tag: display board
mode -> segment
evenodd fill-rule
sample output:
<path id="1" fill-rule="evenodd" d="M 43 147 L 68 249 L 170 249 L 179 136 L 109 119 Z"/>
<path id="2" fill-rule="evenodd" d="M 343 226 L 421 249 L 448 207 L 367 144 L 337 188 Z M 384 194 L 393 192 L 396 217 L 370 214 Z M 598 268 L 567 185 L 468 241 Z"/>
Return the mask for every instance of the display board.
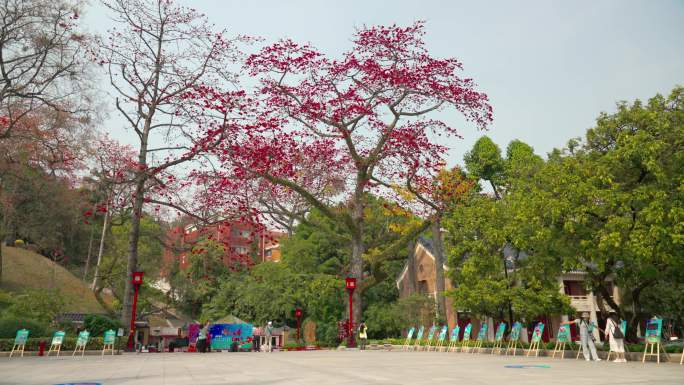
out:
<path id="1" fill-rule="evenodd" d="M 452 331 L 450 338 L 450 341 L 455 342 L 457 342 L 459 337 L 460 330 L 460 326 L 456 326 Z"/>
<path id="2" fill-rule="evenodd" d="M 407 338 L 409 340 L 411 339 L 415 331 L 415 327 L 411 327 L 408 331 L 406 339 Z"/>
<path id="3" fill-rule="evenodd" d="M 87 331 L 81 331 L 78 335 L 78 337 L 76 343 L 77 346 L 86 346 L 89 339 L 90 333 Z"/>
<path id="4" fill-rule="evenodd" d="M 511 332 L 509 338 L 512 341 L 518 341 L 520 337 L 520 331 L 521 333 L 522 326 L 520 322 L 515 322 L 511 330 Z"/>
<path id="5" fill-rule="evenodd" d="M 106 345 L 114 344 L 115 341 L 116 333 L 114 330 L 106 330 L 103 337 L 103 343 Z"/>
<path id="6" fill-rule="evenodd" d="M 422 339 L 424 332 L 424 326 L 421 326 L 418 331 L 418 333 L 416 337 L 416 340 L 419 341 Z"/>
<path id="7" fill-rule="evenodd" d="M 249 348 L 251 345 L 253 334 L 253 324 L 214 324 L 209 327 L 209 333 L 211 336 L 210 348 L 217 350 L 230 350 L 232 343 L 236 341 L 241 348 Z"/>
<path id="8" fill-rule="evenodd" d="M 567 343 L 571 342 L 571 338 L 570 329 L 568 325 L 561 325 L 559 328 L 558 333 L 556 339 L 559 342 L 563 342 Z"/>
<path id="9" fill-rule="evenodd" d="M 470 339 L 471 332 L 472 328 L 472 324 L 471 323 L 467 324 L 467 325 L 464 330 L 463 341 L 469 341 Z"/>
<path id="10" fill-rule="evenodd" d="M 662 319 L 654 318 L 649 320 L 646 327 L 645 338 L 648 343 L 659 343 L 661 339 L 662 333 Z"/>
<path id="11" fill-rule="evenodd" d="M 545 325 L 540 322 L 535 326 L 532 337 L 532 341 L 533 343 L 538 342 L 541 340 L 543 331 Z"/>
<path id="12" fill-rule="evenodd" d="M 22 346 L 25 345 L 28 339 L 29 334 L 29 330 L 25 329 L 22 329 L 17 331 L 15 338 L 14 344 L 18 346 Z"/>
<path id="13" fill-rule="evenodd" d="M 65 336 L 65 332 L 63 331 L 57 331 L 55 332 L 54 332 L 51 343 L 51 345 L 61 345 L 63 342 Z"/>
<path id="14" fill-rule="evenodd" d="M 477 338 L 478 341 L 483 341 L 486 339 L 486 335 L 488 328 L 488 327 L 487 323 L 483 323 L 478 333 Z"/>
<path id="15" fill-rule="evenodd" d="M 502 341 L 506 328 L 506 324 L 505 322 L 501 322 L 498 326 L 495 335 L 495 341 Z"/>
<path id="16" fill-rule="evenodd" d="M 448 329 L 448 327 L 447 326 L 443 326 L 439 334 L 438 339 L 440 341 L 444 341 L 446 338 L 447 333 Z"/>

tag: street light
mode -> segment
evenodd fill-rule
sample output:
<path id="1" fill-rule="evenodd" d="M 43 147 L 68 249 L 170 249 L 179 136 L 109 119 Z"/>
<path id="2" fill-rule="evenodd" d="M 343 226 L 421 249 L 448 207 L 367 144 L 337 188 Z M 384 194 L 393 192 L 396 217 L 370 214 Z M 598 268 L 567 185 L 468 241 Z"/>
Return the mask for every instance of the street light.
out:
<path id="1" fill-rule="evenodd" d="M 301 308 L 296 308 L 295 311 L 295 316 L 297 320 L 297 342 L 301 341 L 300 340 L 300 332 L 301 322 L 302 312 Z"/>
<path id="2" fill-rule="evenodd" d="M 137 302 L 139 288 L 143 281 L 143 272 L 137 271 L 139 272 L 133 272 L 132 282 L 134 286 L 134 298 L 132 308 L 131 318 L 130 329 L 129 337 L 127 346 L 129 351 L 133 351 L 133 338 L 135 330 L 135 325 Z"/>
<path id="3" fill-rule="evenodd" d="M 346 288 L 349 293 L 349 325 L 348 342 L 347 347 L 352 348 L 356 347 L 356 344 L 354 336 L 353 327 L 353 293 L 356 287 L 356 278 L 352 277 L 347 277 L 345 280 L 346 284 Z"/>

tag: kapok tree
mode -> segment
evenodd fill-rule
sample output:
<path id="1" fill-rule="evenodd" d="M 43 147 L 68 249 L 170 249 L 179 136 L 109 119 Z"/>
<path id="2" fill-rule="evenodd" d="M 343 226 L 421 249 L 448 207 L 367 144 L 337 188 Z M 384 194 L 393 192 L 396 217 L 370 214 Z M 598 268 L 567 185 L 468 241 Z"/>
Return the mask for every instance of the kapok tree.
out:
<path id="1" fill-rule="evenodd" d="M 235 80 L 233 74 L 224 71 L 240 54 L 235 44 L 245 39 L 241 37 L 229 39 L 224 36 L 224 31 L 215 31 L 204 16 L 193 9 L 180 6 L 169 0 L 112 0 L 104 2 L 116 24 L 105 39 L 100 40 L 95 57 L 106 70 L 116 96 L 115 106 L 137 138 L 137 163 L 134 173 L 130 239 L 126 282 L 123 301 L 122 320 L 126 325 L 130 319 L 133 288 L 131 281 L 133 271 L 137 268 L 140 221 L 145 204 L 165 205 L 183 211 L 181 205 L 174 203 L 171 186 L 177 186 L 179 169 L 196 160 L 220 139 L 221 135 L 215 135 L 199 144 L 199 127 L 205 122 L 204 117 L 183 95 L 203 83 L 214 84 L 230 83 Z M 226 94 L 218 128 L 228 123 L 230 114 L 236 107 L 227 98 L 233 99 L 231 94 Z"/>
<path id="2" fill-rule="evenodd" d="M 418 153 L 425 156 L 420 168 L 436 170 L 444 164 L 443 158 L 448 148 L 438 143 L 437 136 L 448 137 L 456 135 L 456 129 L 438 119 L 434 113 L 446 108 L 453 108 L 480 128 L 484 128 L 492 119 L 492 113 L 485 94 L 476 90 L 472 79 L 460 77 L 461 65 L 455 58 L 441 59 L 432 57 L 424 46 L 424 23 L 418 22 L 408 27 L 391 26 L 363 27 L 354 34 L 352 49 L 336 59 L 328 58 L 309 45 L 301 45 L 289 40 L 282 40 L 249 57 L 246 64 L 250 74 L 262 82 L 255 97 L 260 101 L 256 124 L 230 128 L 236 130 L 217 149 L 216 154 L 232 178 L 256 178 L 275 186 L 285 187 L 298 194 L 325 215 L 344 225 L 351 235 L 351 256 L 348 274 L 358 280 L 360 290 L 355 291 L 353 315 L 358 320 L 362 310 L 361 296 L 364 286 L 364 222 L 367 214 L 364 210 L 367 193 L 381 187 L 372 180 L 379 176 L 390 185 L 404 185 L 409 174 L 405 168 L 405 160 Z M 343 176 L 334 197 L 318 198 L 313 192 L 321 186 L 318 180 L 300 179 L 301 174 L 312 164 L 318 165 L 320 178 L 327 180 L 332 175 Z M 220 108 L 212 92 L 204 92 L 209 108 Z M 342 201 L 350 210 L 335 210 Z"/>

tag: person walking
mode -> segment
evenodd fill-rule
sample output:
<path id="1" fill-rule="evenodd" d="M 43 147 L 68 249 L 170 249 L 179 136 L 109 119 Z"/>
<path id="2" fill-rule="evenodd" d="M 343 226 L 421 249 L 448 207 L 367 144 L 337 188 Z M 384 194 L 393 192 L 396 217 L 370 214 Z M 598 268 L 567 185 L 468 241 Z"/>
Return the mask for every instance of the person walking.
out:
<path id="1" fill-rule="evenodd" d="M 367 340 L 367 327 L 365 323 L 366 322 L 361 322 L 358 329 L 359 329 L 360 350 L 365 350 L 365 348 Z"/>
<path id="2" fill-rule="evenodd" d="M 269 320 L 264 330 L 266 351 L 268 352 L 272 352 L 272 341 L 273 329 L 272 322 L 270 321 Z"/>
<path id="3" fill-rule="evenodd" d="M 601 361 L 597 354 L 596 348 L 594 342 L 593 330 L 594 326 L 589 319 L 589 312 L 583 312 L 580 319 L 576 319 L 572 321 L 561 323 L 567 325 L 574 323 L 579 325 L 580 333 L 580 339 L 583 355 L 586 361 Z"/>
<path id="4" fill-rule="evenodd" d="M 197 349 L 200 353 L 206 353 L 207 347 L 208 325 L 208 323 L 201 323 L 196 345 Z"/>
<path id="5" fill-rule="evenodd" d="M 616 359 L 613 362 L 621 363 L 626 362 L 624 346 L 624 339 L 625 337 L 623 332 L 619 326 L 620 321 L 615 312 L 610 312 L 609 317 L 606 323 L 606 328 L 605 332 L 609 339 L 610 351 L 615 352 L 617 355 Z"/>

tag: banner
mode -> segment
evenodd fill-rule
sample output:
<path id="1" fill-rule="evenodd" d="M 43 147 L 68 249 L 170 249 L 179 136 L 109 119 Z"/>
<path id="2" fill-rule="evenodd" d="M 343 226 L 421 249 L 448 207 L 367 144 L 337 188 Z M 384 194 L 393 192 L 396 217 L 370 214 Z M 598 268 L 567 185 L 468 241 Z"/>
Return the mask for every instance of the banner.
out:
<path id="1" fill-rule="evenodd" d="M 447 326 L 443 326 L 438 337 L 438 339 L 440 342 L 445 341 L 448 328 Z"/>
<path id="2" fill-rule="evenodd" d="M 472 325 L 473 324 L 469 323 L 464 330 L 463 341 L 469 341 L 472 327 Z"/>
<path id="3" fill-rule="evenodd" d="M 477 338 L 478 341 L 482 341 L 486 340 L 486 335 L 488 328 L 488 327 L 487 323 L 483 323 L 478 333 Z"/>
<path id="4" fill-rule="evenodd" d="M 450 341 L 455 342 L 457 342 L 459 337 L 460 330 L 460 326 L 456 326 L 452 331 L 450 338 Z"/>
<path id="5" fill-rule="evenodd" d="M 424 326 L 421 326 L 416 337 L 416 340 L 419 341 L 422 339 L 424 332 Z"/>
<path id="6" fill-rule="evenodd" d="M 570 330 L 569 326 L 565 325 L 561 325 L 559 328 L 558 333 L 556 338 L 557 342 L 571 343 L 571 337 Z"/>
<path id="7" fill-rule="evenodd" d="M 407 339 L 411 339 L 415 331 L 415 327 L 411 327 L 408 332 L 407 335 Z"/>
<path id="8" fill-rule="evenodd" d="M 505 322 L 501 322 L 498 326 L 497 330 L 495 334 L 495 341 L 497 341 L 497 342 L 502 340 L 505 332 L 506 327 L 506 323 Z"/>
<path id="9" fill-rule="evenodd" d="M 211 349 L 222 350 L 229 350 L 233 342 L 237 342 L 240 345 L 249 345 L 252 341 L 253 328 L 252 324 L 215 324 L 210 326 L 209 333 L 211 336 L 211 341 L 210 343 Z"/>
<path id="10" fill-rule="evenodd" d="M 78 346 L 84 346 L 87 344 L 89 337 L 90 333 L 87 331 L 81 331 L 78 335 L 77 341 L 76 344 Z"/>
<path id="11" fill-rule="evenodd" d="M 51 345 L 61 345 L 63 342 L 65 336 L 65 332 L 63 331 L 56 331 L 53 335 L 52 342 L 51 340 Z"/>
<path id="12" fill-rule="evenodd" d="M 540 322 L 535 326 L 532 337 L 532 342 L 538 342 L 541 340 L 543 331 L 545 325 Z"/>
<path id="13" fill-rule="evenodd" d="M 17 331 L 14 344 L 17 345 L 25 345 L 27 341 L 29 333 L 29 331 L 25 329 L 22 329 Z"/>
<path id="14" fill-rule="evenodd" d="M 109 345 L 114 344 L 115 340 L 116 332 L 113 330 L 108 330 L 104 332 L 103 342 L 105 345 Z"/>
<path id="15" fill-rule="evenodd" d="M 648 343 L 659 343 L 661 339 L 662 331 L 662 319 L 654 318 L 648 321 L 645 334 L 645 338 Z"/>
<path id="16" fill-rule="evenodd" d="M 510 341 L 516 341 L 520 338 L 520 334 L 522 327 L 522 326 L 519 322 L 515 322 L 511 330 L 510 337 L 509 336 Z"/>

